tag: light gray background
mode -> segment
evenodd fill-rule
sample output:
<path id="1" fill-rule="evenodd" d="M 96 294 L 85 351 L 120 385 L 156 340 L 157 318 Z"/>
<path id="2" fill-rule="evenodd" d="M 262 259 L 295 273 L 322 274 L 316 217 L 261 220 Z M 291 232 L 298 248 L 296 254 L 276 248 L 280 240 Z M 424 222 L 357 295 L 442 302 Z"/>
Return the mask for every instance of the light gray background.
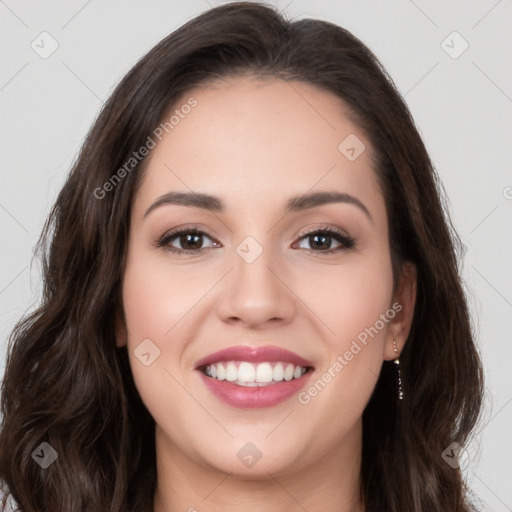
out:
<path id="1" fill-rule="evenodd" d="M 512 294 L 510 264 L 512 257 L 511 229 L 512 191 L 511 155 L 512 73 L 510 65 L 512 42 L 512 4 L 510 0 L 454 1 L 398 0 L 386 1 L 283 0 L 277 6 L 291 16 L 327 19 L 346 27 L 371 47 L 387 68 L 408 103 L 445 186 L 450 202 L 453 221 L 467 248 L 463 271 L 476 321 L 477 334 L 486 369 L 488 397 L 480 436 L 468 447 L 469 461 L 466 471 L 470 484 L 482 500 L 482 511 L 512 511 L 511 370 Z M 3 374 L 7 336 L 21 315 L 36 303 L 40 287 L 38 261 L 31 262 L 33 248 L 51 206 L 90 125 L 117 82 L 143 54 L 167 34 L 217 1 L 110 1 L 90 0 L 53 2 L 0 0 L 0 41 L 1 161 L 0 218 L 1 228 L 0 304 L 1 308 L 0 375 Z M 49 58 L 43 60 L 30 46 L 42 31 L 48 31 L 60 46 Z M 464 43 L 455 36 L 443 41 L 455 30 L 470 44 L 468 50 L 454 60 L 444 49 L 457 53 Z"/>

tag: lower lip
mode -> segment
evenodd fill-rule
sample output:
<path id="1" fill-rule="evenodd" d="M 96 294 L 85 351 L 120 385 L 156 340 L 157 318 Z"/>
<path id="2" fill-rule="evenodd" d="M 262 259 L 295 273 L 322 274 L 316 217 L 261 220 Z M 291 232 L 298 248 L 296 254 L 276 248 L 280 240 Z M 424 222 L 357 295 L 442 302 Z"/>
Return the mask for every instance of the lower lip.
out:
<path id="1" fill-rule="evenodd" d="M 237 385 L 225 380 L 220 380 L 209 377 L 199 370 L 200 375 L 208 389 L 219 399 L 230 406 L 241 408 L 260 408 L 273 406 L 285 401 L 300 390 L 306 383 L 309 379 L 312 369 L 299 378 L 288 381 L 284 380 L 278 383 L 264 386 L 245 387 Z"/>

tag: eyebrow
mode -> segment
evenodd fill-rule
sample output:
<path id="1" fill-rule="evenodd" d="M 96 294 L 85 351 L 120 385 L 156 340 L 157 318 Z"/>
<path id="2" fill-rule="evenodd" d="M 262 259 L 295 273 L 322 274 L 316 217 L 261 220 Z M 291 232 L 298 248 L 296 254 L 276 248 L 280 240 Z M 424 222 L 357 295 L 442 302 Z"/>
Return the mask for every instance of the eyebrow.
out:
<path id="1" fill-rule="evenodd" d="M 164 205 L 172 204 L 185 206 L 205 209 L 209 211 L 218 212 L 222 211 L 224 208 L 223 202 L 217 197 L 201 193 L 192 193 L 170 192 L 159 197 L 145 212 L 144 217 L 147 217 L 150 212 Z"/>
<path id="2" fill-rule="evenodd" d="M 297 212 L 332 203 L 345 203 L 353 205 L 357 207 L 366 214 L 369 219 L 373 220 L 369 211 L 365 205 L 357 198 L 349 194 L 337 192 L 314 192 L 293 197 L 286 202 L 286 211 L 290 213 Z M 152 211 L 162 206 L 171 204 L 199 208 L 214 212 L 222 212 L 225 208 L 224 204 L 220 198 L 208 194 L 198 193 L 169 192 L 159 197 L 145 212 L 144 218 L 148 216 Z"/>

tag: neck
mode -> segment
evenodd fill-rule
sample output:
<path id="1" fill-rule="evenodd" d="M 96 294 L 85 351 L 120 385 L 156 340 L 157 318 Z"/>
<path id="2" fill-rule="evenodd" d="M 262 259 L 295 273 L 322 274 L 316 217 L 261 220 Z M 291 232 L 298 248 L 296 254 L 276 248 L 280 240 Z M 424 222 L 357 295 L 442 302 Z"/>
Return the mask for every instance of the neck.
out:
<path id="1" fill-rule="evenodd" d="M 328 509 L 334 512 L 364 512 L 364 507 L 360 500 L 361 427 L 359 423 L 338 447 L 332 447 L 315 462 L 297 469 L 293 468 L 281 473 L 269 471 L 261 472 L 252 479 L 229 472 L 224 472 L 193 459 L 178 448 L 157 426 L 156 433 L 157 472 L 158 478 L 154 501 L 154 512 L 250 512 L 254 512 L 264 510 L 268 512 L 305 512 L 319 512 Z"/>

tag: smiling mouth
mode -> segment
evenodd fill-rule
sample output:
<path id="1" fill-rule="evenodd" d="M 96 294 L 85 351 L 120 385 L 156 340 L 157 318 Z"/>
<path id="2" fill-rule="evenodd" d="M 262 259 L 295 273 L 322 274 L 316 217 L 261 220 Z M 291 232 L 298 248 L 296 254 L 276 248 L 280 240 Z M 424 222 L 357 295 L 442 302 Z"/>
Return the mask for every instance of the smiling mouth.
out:
<path id="1" fill-rule="evenodd" d="M 311 362 L 295 353 L 276 345 L 269 345 L 257 347 L 246 345 L 238 345 L 229 347 L 211 354 L 197 361 L 194 368 L 199 374 L 203 382 L 213 395 L 226 404 L 240 409 L 255 408 L 263 408 L 275 406 L 289 399 L 307 384 L 314 372 L 314 368 Z"/>
<path id="2" fill-rule="evenodd" d="M 260 387 L 269 386 L 298 379 L 313 369 L 309 366 L 301 366 L 285 361 L 252 363 L 245 361 L 226 361 L 213 364 L 204 365 L 200 369 L 206 376 L 219 381 L 226 381 L 239 386 L 250 387 Z"/>

